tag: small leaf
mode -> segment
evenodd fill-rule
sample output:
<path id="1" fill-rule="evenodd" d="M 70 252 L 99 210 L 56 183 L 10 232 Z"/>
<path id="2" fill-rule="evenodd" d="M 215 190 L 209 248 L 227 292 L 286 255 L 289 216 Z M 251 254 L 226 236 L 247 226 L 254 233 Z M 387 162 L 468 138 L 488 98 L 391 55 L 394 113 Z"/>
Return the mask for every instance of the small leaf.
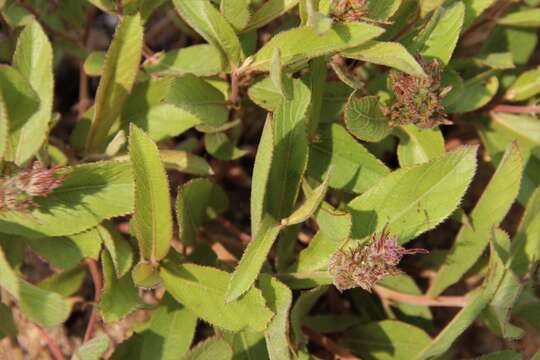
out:
<path id="1" fill-rule="evenodd" d="M 252 16 L 248 24 L 243 31 L 247 32 L 264 26 L 273 20 L 279 17 L 297 5 L 299 0 L 270 0 L 264 3 L 263 3 L 261 7 L 256 10 Z"/>
<path id="2" fill-rule="evenodd" d="M 210 76 L 215 75 L 224 70 L 221 60 L 219 50 L 215 47 L 209 44 L 198 44 L 161 53 L 155 54 L 153 59 L 146 61 L 143 65 L 144 70 L 150 74 L 180 76 L 187 74 L 192 74 L 198 76 Z M 199 61 L 204 58 L 206 61 Z"/>
<path id="3" fill-rule="evenodd" d="M 228 207 L 228 203 L 227 196 L 221 188 L 210 180 L 204 179 L 194 179 L 182 185 L 179 189 L 175 207 L 176 209 L 176 214 L 179 226 L 179 237 L 182 242 L 187 245 L 195 244 L 199 227 L 207 221 L 214 218 Z"/>
<path id="4" fill-rule="evenodd" d="M 42 289 L 60 294 L 62 296 L 67 297 L 71 296 L 80 289 L 86 277 L 86 271 L 84 266 L 80 265 L 69 270 L 54 274 L 40 281 L 37 286 Z"/>
<path id="5" fill-rule="evenodd" d="M 15 163 L 20 166 L 34 156 L 45 141 L 49 129 L 49 125 L 51 121 L 54 91 L 53 68 L 53 59 L 52 48 L 47 36 L 38 22 L 35 20 L 28 24 L 19 36 L 16 49 L 13 55 L 13 65 L 29 83 L 37 95 L 40 104 L 38 110 L 29 118 L 25 122 L 20 130 L 19 140 L 17 146 L 15 154 Z"/>
<path id="6" fill-rule="evenodd" d="M 233 352 L 231 347 L 225 340 L 217 338 L 210 338 L 199 344 L 181 359 L 184 360 L 231 360 L 233 357 Z"/>
<path id="7" fill-rule="evenodd" d="M 184 151 L 176 150 L 160 150 L 160 158 L 165 168 L 169 170 L 174 170 L 188 174 L 202 176 L 208 176 L 214 174 L 213 170 L 205 159 L 199 156 Z"/>
<path id="8" fill-rule="evenodd" d="M 247 151 L 236 147 L 234 139 L 230 139 L 224 132 L 213 132 L 205 134 L 204 139 L 205 148 L 211 155 L 220 160 L 235 160 L 247 154 Z"/>
<path id="9" fill-rule="evenodd" d="M 110 343 L 110 338 L 106 335 L 102 335 L 96 337 L 85 343 L 75 350 L 70 360 L 99 360 L 104 354 L 108 348 Z"/>
<path id="10" fill-rule="evenodd" d="M 388 119 L 386 118 L 381 109 L 381 105 L 376 96 L 368 96 L 358 99 L 355 91 L 350 97 L 345 109 L 345 123 L 349 132 L 357 138 L 361 140 L 372 142 L 378 142 L 390 134 L 391 130 Z"/>
<path id="11" fill-rule="evenodd" d="M 109 253 L 113 262 L 114 267 L 117 278 L 121 278 L 123 276 L 130 270 L 133 263 L 133 251 L 130 244 L 115 228 L 112 223 L 105 223 L 96 227 L 97 237 L 94 241 L 98 239 L 102 242 Z"/>
<path id="12" fill-rule="evenodd" d="M 145 262 L 139 262 L 133 269 L 131 273 L 132 278 L 135 286 L 140 287 L 144 289 L 153 289 L 159 286 L 162 282 L 162 281 L 159 275 L 159 271 L 157 267 L 149 263 Z"/>
<path id="13" fill-rule="evenodd" d="M 250 7 L 250 0 L 221 0 L 220 6 L 221 12 L 227 21 L 231 24 L 234 29 L 238 32 L 247 26 L 251 16 Z"/>
<path id="14" fill-rule="evenodd" d="M 281 220 L 281 226 L 288 226 L 302 223 L 312 216 L 317 209 L 320 205 L 323 200 L 328 188 L 328 184 L 329 178 L 331 171 L 329 171 L 326 176 L 322 184 L 321 184 L 316 188 L 307 196 L 303 204 L 298 207 L 292 214 L 285 218 Z"/>
<path id="15" fill-rule="evenodd" d="M 312 58 L 357 46 L 380 35 L 384 30 L 378 27 L 364 23 L 354 22 L 348 23 L 340 23 L 333 25 L 331 29 L 322 35 L 318 35 L 311 27 L 301 27 L 279 33 L 263 46 L 255 55 L 251 68 L 258 70 L 268 70 L 273 55 L 276 48 L 281 49 L 281 57 L 283 66 L 288 66 L 307 61 Z"/>
<path id="16" fill-rule="evenodd" d="M 321 180 L 331 166 L 333 170 L 329 179 L 329 184 L 331 188 L 342 189 L 358 193 L 364 192 L 389 173 L 389 169 L 379 160 L 368 151 L 364 146 L 359 143 L 339 124 L 333 124 L 329 126 L 321 126 L 320 131 L 315 141 L 311 144 L 310 149 L 309 162 L 307 172 L 311 177 Z"/>
<path id="17" fill-rule="evenodd" d="M 404 125 L 395 129 L 395 131 L 400 140 L 397 151 L 398 159 L 401 167 L 404 167 L 424 163 L 443 155 L 445 152 L 445 148 L 444 139 L 441 130 L 437 127 L 426 129 L 422 129 L 412 125 Z"/>
<path id="18" fill-rule="evenodd" d="M 281 228 L 272 217 L 267 216 L 262 219 L 256 234 L 245 250 L 240 261 L 231 277 L 225 298 L 225 301 L 228 303 L 237 299 L 249 289 L 256 279 Z"/>
<path id="19" fill-rule="evenodd" d="M 113 39 L 105 57 L 102 77 L 97 90 L 95 104 L 95 111 L 86 145 L 87 152 L 98 152 L 105 144 L 106 138 L 121 112 L 122 107 L 132 89 L 139 67 L 143 38 L 143 30 L 140 15 L 125 16 L 117 28 Z"/>
<path id="20" fill-rule="evenodd" d="M 258 289 L 252 288 L 238 300 L 227 303 L 224 301 L 228 283 L 230 282 L 231 275 L 215 268 L 201 266 L 193 264 L 183 264 L 181 265 L 172 265 L 161 269 L 160 273 L 167 291 L 179 302 L 184 305 L 199 317 L 213 325 L 232 331 L 238 331 L 245 328 L 249 328 L 258 331 L 263 331 L 274 314 L 266 307 L 263 297 Z"/>
<path id="21" fill-rule="evenodd" d="M 354 199 L 349 204 L 353 220 L 352 233 L 353 239 L 366 239 L 370 234 L 380 231 L 386 224 L 392 234 L 396 235 L 400 244 L 404 243 L 424 232 L 433 228 L 439 224 L 453 212 L 461 200 L 471 181 L 476 169 L 476 154 L 477 148 L 464 146 L 457 149 L 427 163 L 413 167 L 399 169 L 388 175 L 367 191 Z"/>
<path id="22" fill-rule="evenodd" d="M 289 311 L 292 303 L 292 293 L 290 289 L 276 279 L 269 275 L 261 274 L 258 284 L 260 288 L 268 306 L 275 314 L 268 326 L 265 332 L 264 336 L 266 340 L 266 346 L 270 360 L 285 360 L 290 359 L 289 346 L 289 323 L 288 319 L 289 315 Z"/>
<path id="23" fill-rule="evenodd" d="M 45 327 L 52 327 L 63 323 L 67 318 L 71 311 L 71 303 L 63 298 L 57 293 L 47 291 L 33 285 L 20 278 L 11 267 L 8 262 L 2 249 L 0 247 L 0 272 L 3 276 L 0 276 L 0 287 L 7 291 L 9 294 L 15 298 L 22 312 L 31 320 L 36 322 Z"/>
<path id="24" fill-rule="evenodd" d="M 285 98 L 290 100 L 292 96 L 290 86 L 290 80 L 285 78 L 282 69 L 281 56 L 279 48 L 276 48 L 272 57 L 269 70 L 270 72 L 270 78 L 273 84 L 279 91 L 281 95 Z"/>
<path id="25" fill-rule="evenodd" d="M 507 15 L 498 20 L 498 24 L 519 27 L 531 27 L 536 28 L 540 27 L 540 9 L 528 9 L 520 11 L 514 12 Z"/>
<path id="26" fill-rule="evenodd" d="M 443 103 L 448 112 L 458 112 L 456 113 L 470 112 L 480 108 L 488 103 L 495 95 L 499 86 L 499 82 L 497 76 L 492 76 L 492 71 L 485 72 L 487 73 L 480 74 L 473 78 L 465 81 L 463 90 L 457 96 L 453 97 L 451 101 L 446 101 L 443 97 Z"/>
<path id="27" fill-rule="evenodd" d="M 505 98 L 512 101 L 522 101 L 534 96 L 540 93 L 540 67 L 527 71 L 523 72 L 510 87 L 506 92 Z"/>
<path id="28" fill-rule="evenodd" d="M 208 42 L 221 50 L 231 65 L 237 65 L 240 61 L 242 56 L 240 43 L 232 27 L 213 5 L 207 0 L 191 1 L 173 0 L 173 3 L 180 16 Z"/>
<path id="29" fill-rule="evenodd" d="M 488 244 L 493 228 L 498 226 L 503 219 L 513 203 L 519 191 L 521 176 L 523 169 L 520 152 L 515 142 L 509 145 L 496 171 L 470 215 L 471 227 L 465 225 L 461 227 L 451 251 L 432 282 L 428 292 L 433 297 L 440 295 L 446 288 L 458 281 L 461 277 L 479 258 Z"/>
<path id="30" fill-rule="evenodd" d="M 172 236 L 172 217 L 169 190 L 168 179 L 159 154 L 158 149 L 149 136 L 132 124 L 130 128 L 129 149 L 133 166 L 135 185 L 135 231 L 142 257 L 153 262 L 161 260 L 168 253 Z"/>
<path id="31" fill-rule="evenodd" d="M 90 76 L 102 76 L 105 59 L 105 52 L 99 51 L 94 51 L 89 54 L 86 58 L 83 64 L 83 68 L 86 74 Z"/>
<path id="32" fill-rule="evenodd" d="M 346 57 L 376 64 L 391 67 L 414 76 L 422 77 L 426 76 L 425 72 L 415 59 L 407 50 L 403 45 L 395 42 L 388 42 L 370 41 L 362 45 L 342 51 L 341 54 Z"/>

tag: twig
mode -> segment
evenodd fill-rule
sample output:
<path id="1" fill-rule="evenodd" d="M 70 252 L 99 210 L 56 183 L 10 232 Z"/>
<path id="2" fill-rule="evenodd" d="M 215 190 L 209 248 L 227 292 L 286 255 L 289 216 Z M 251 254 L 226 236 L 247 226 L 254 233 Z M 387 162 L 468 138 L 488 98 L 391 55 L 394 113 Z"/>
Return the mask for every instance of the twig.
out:
<path id="1" fill-rule="evenodd" d="M 320 345 L 333 354 L 338 356 L 338 358 L 345 360 L 359 360 L 359 358 L 348 351 L 348 350 L 341 347 L 332 340 L 324 335 L 320 334 L 309 328 L 303 325 L 302 329 L 305 334 L 312 340 Z"/>
<path id="2" fill-rule="evenodd" d="M 231 90 L 230 99 L 229 99 L 231 104 L 235 105 L 238 103 L 239 99 L 239 92 L 238 73 L 237 68 L 235 65 L 231 65 L 232 69 L 231 74 Z"/>
<path id="3" fill-rule="evenodd" d="M 490 111 L 497 112 L 522 113 L 540 113 L 540 105 L 530 106 L 524 106 L 504 105 L 495 105 Z"/>
<path id="4" fill-rule="evenodd" d="M 65 360 L 65 358 L 57 343 L 51 338 L 45 329 L 44 329 L 40 326 L 36 324 L 36 328 L 37 328 L 42 338 L 44 338 L 47 343 L 49 349 L 55 360 Z"/>
<path id="5" fill-rule="evenodd" d="M 388 301 L 400 302 L 414 305 L 425 306 L 452 307 L 465 307 L 469 302 L 469 298 L 462 296 L 442 296 L 434 298 L 426 295 L 413 295 L 401 293 L 381 286 L 376 285 L 373 289 L 380 297 Z"/>
<path id="6" fill-rule="evenodd" d="M 235 225 L 225 218 L 219 215 L 216 219 L 217 222 L 224 227 L 224 228 L 237 237 L 245 244 L 249 243 L 251 240 L 251 236 L 241 230 Z"/>
<path id="7" fill-rule="evenodd" d="M 94 299 L 95 305 L 99 303 L 101 297 L 102 285 L 102 279 L 96 261 L 90 258 L 86 258 L 85 261 L 88 266 L 94 284 L 95 292 Z M 83 341 L 83 343 L 91 339 L 97 318 L 97 312 L 95 306 L 94 306 L 87 326 Z"/>

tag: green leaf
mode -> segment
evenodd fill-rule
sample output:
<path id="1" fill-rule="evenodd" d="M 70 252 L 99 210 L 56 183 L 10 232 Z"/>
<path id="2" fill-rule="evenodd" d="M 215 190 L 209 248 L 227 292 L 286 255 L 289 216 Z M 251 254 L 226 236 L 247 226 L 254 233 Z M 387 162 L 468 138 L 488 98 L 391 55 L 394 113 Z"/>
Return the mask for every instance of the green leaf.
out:
<path id="1" fill-rule="evenodd" d="M 445 148 L 444 139 L 441 131 L 439 128 L 421 129 L 413 125 L 403 125 L 395 129 L 396 133 L 400 140 L 397 151 L 398 159 L 401 167 L 410 166 L 427 162 L 432 159 L 442 156 L 445 152 Z"/>
<path id="2" fill-rule="evenodd" d="M 0 278 L 0 287 L 7 291 L 9 294 L 15 298 L 22 312 L 31 320 L 36 322 L 45 327 L 52 327 L 63 323 L 67 318 L 71 311 L 71 303 L 56 293 L 44 290 L 31 284 L 20 278 L 10 266 L 2 249 L 0 247 L 0 272 L 2 275 Z"/>
<path id="3" fill-rule="evenodd" d="M 225 332 L 223 334 L 224 339 L 226 339 L 233 349 L 233 359 L 236 360 L 265 359 L 269 358 L 266 347 L 264 333 L 246 329 L 235 333 Z"/>
<path id="4" fill-rule="evenodd" d="M 531 27 L 536 28 L 540 27 L 540 9 L 528 9 L 520 11 L 514 12 L 507 15 L 498 20 L 498 24 L 519 27 Z"/>
<path id="5" fill-rule="evenodd" d="M 136 287 L 134 285 L 130 274 L 126 274 L 120 278 L 116 277 L 112 260 L 108 252 L 102 252 L 102 261 L 104 285 L 101 300 L 98 306 L 101 316 L 106 322 L 111 322 L 118 321 L 137 309 L 142 305 L 139 299 Z"/>
<path id="6" fill-rule="evenodd" d="M 362 45 L 342 51 L 341 54 L 346 57 L 389 67 L 394 68 L 414 76 L 422 77 L 426 76 L 425 72 L 415 59 L 407 50 L 404 46 L 396 42 L 390 42 L 370 41 Z"/>
<path id="7" fill-rule="evenodd" d="M 329 171 L 326 177 L 322 183 L 309 194 L 307 195 L 305 200 L 292 214 L 285 218 L 281 220 L 281 226 L 288 226 L 302 223 L 312 216 L 321 204 L 326 194 L 328 187 L 329 176 L 331 172 Z"/>
<path id="8" fill-rule="evenodd" d="M 356 353 L 360 355 L 364 358 L 387 360 L 392 359 L 412 359 L 419 350 L 430 343 L 431 338 L 421 329 L 406 323 L 393 320 L 383 320 L 385 321 L 371 322 L 357 326 L 347 331 L 347 335 L 346 344 Z"/>
<path id="9" fill-rule="evenodd" d="M 282 69 L 281 54 L 279 48 L 275 48 L 272 57 L 270 64 L 269 70 L 270 74 L 269 75 L 272 82 L 274 86 L 280 93 L 283 97 L 290 100 L 292 96 L 290 87 L 291 83 L 289 79 L 285 78 Z"/>
<path id="10" fill-rule="evenodd" d="M 108 348 L 110 343 L 110 338 L 106 335 L 101 335 L 96 337 L 85 343 L 76 349 L 71 358 L 71 360 L 99 360 L 104 354 Z"/>
<path id="11" fill-rule="evenodd" d="M 540 66 L 536 68 L 528 71 L 523 72 L 510 87 L 506 92 L 504 97 L 508 100 L 515 101 L 522 101 L 534 96 L 540 93 Z"/>
<path id="12" fill-rule="evenodd" d="M 465 14 L 464 23 L 462 29 L 462 33 L 469 29 L 469 28 L 479 16 L 495 2 L 495 0 L 463 0 L 465 7 Z"/>
<path id="13" fill-rule="evenodd" d="M 30 84 L 17 69 L 4 65 L 0 67 L 0 82 L 2 121 L 1 127 L 2 131 L 1 137 L 2 141 L 2 146 L 1 153 L 5 156 L 6 160 L 15 161 L 18 149 L 25 144 L 19 145 L 22 136 L 22 132 L 29 120 L 38 109 L 41 103 L 37 100 L 38 96 Z"/>
<path id="14" fill-rule="evenodd" d="M 80 233 L 67 236 L 80 250 L 83 257 L 88 257 L 98 261 L 102 240 L 97 228 L 92 228 L 88 230 Z"/>
<path id="15" fill-rule="evenodd" d="M 148 60 L 142 65 L 144 69 L 148 74 L 180 76 L 187 74 L 192 74 L 198 76 L 210 76 L 215 75 L 224 70 L 219 51 L 217 48 L 209 44 L 199 44 L 156 54 L 156 59 Z M 204 58 L 206 61 L 199 61 Z"/>
<path id="16" fill-rule="evenodd" d="M 99 225 L 96 229 L 97 235 L 109 253 L 111 257 L 114 267 L 116 276 L 120 278 L 126 274 L 130 270 L 133 263 L 133 250 L 130 244 L 115 228 L 113 224 L 106 223 L 102 225 Z"/>
<path id="17" fill-rule="evenodd" d="M 32 249 L 35 252 L 45 259 L 53 266 L 62 269 L 71 269 L 80 263 L 83 258 L 83 254 L 73 241 L 65 237 L 54 238 L 46 238 L 26 239 L 25 241 Z M 58 249 L 62 249 L 62 251 L 58 251 Z"/>
<path id="18" fill-rule="evenodd" d="M 13 55 L 13 59 L 12 64 L 28 82 L 37 95 L 37 99 L 39 99 L 39 107 L 37 111 L 25 121 L 20 130 L 17 146 L 14 156 L 16 164 L 20 166 L 34 156 L 46 139 L 52 115 L 53 98 L 54 94 L 53 87 L 53 59 L 52 48 L 47 36 L 37 21 L 35 20 L 28 24 L 19 36 L 16 49 Z"/>
<path id="19" fill-rule="evenodd" d="M 268 70 L 273 55 L 276 48 L 281 49 L 281 57 L 283 66 L 288 66 L 297 64 L 322 55 L 329 54 L 360 45 L 361 44 L 380 35 L 384 30 L 375 26 L 358 22 L 352 22 L 348 23 L 340 23 L 333 25 L 331 29 L 322 35 L 318 35 L 311 27 L 301 27 L 286 31 L 281 32 L 275 36 L 268 42 L 254 55 L 254 59 L 250 67 L 257 70 Z"/>
<path id="20" fill-rule="evenodd" d="M 106 161 L 78 165 L 64 170 L 69 173 L 63 183 L 48 196 L 36 200 L 38 207 L 29 213 L 31 214 L 8 211 L 0 213 L 0 223 L 1 231 L 5 233 L 34 237 L 63 236 L 77 233 L 95 226 L 105 219 L 128 214 L 133 211 L 133 178 L 130 164 L 126 162 Z"/>
<path id="21" fill-rule="evenodd" d="M 289 346 L 289 339 L 288 335 L 289 331 L 289 312 L 292 302 L 292 293 L 290 289 L 272 276 L 265 274 L 261 274 L 259 279 L 258 284 L 266 301 L 267 305 L 275 315 L 270 322 L 264 334 L 267 349 L 270 360 L 285 360 L 290 359 Z"/>
<path id="22" fill-rule="evenodd" d="M 488 244 L 493 228 L 498 226 L 503 219 L 513 203 L 519 191 L 521 176 L 523 169 L 521 157 L 517 144 L 515 142 L 509 145 L 497 169 L 469 217 L 471 224 L 462 226 L 457 236 L 451 251 L 432 282 L 428 293 L 432 296 L 437 296 L 451 285 L 458 281 L 461 277 L 479 258 Z"/>
<path id="23" fill-rule="evenodd" d="M 47 291 L 58 293 L 62 296 L 67 297 L 72 295 L 80 289 L 86 277 L 85 266 L 80 265 L 69 270 L 54 274 L 44 279 L 37 284 L 38 287 Z"/>
<path id="24" fill-rule="evenodd" d="M 364 146 L 359 143 L 339 124 L 333 124 L 329 126 L 321 126 L 320 131 L 314 142 L 310 145 L 310 159 L 307 170 L 308 175 L 317 179 L 322 179 L 330 167 L 333 169 L 329 179 L 329 184 L 331 188 L 342 189 L 357 193 L 365 191 L 372 186 L 389 173 L 389 169 L 379 160 L 368 151 Z"/>
<path id="25" fill-rule="evenodd" d="M 168 179 L 163 165 L 161 161 L 158 148 L 148 135 L 134 125 L 130 126 L 129 150 L 133 167 L 135 186 L 135 231 L 142 257 L 153 262 L 158 261 L 167 255 L 172 237 L 172 218 Z"/>
<path id="26" fill-rule="evenodd" d="M 231 277 L 225 297 L 225 301 L 228 303 L 237 299 L 249 289 L 256 279 L 270 250 L 282 227 L 270 216 L 264 216 L 254 237 L 245 250 L 240 261 Z"/>
<path id="27" fill-rule="evenodd" d="M 165 168 L 169 170 L 174 170 L 191 175 L 206 176 L 213 175 L 214 173 L 211 167 L 205 159 L 199 156 L 184 151 L 176 150 L 160 150 L 160 158 Z"/>
<path id="28" fill-rule="evenodd" d="M 480 108 L 487 104 L 495 95 L 499 86 L 499 82 L 497 76 L 492 76 L 493 72 L 491 70 L 466 81 L 461 92 L 447 100 L 443 97 L 443 102 L 448 112 L 459 113 L 470 112 Z"/>
<path id="29" fill-rule="evenodd" d="M 131 272 L 132 279 L 135 285 L 144 289 L 154 289 L 158 287 L 162 283 L 162 279 L 160 278 L 159 273 L 157 266 L 151 264 L 147 262 L 139 262 L 133 269 Z"/>
<path id="30" fill-rule="evenodd" d="M 312 308 L 321 296 L 325 293 L 328 288 L 327 286 L 322 286 L 303 292 L 296 301 L 290 313 L 291 322 L 291 326 L 293 334 L 294 342 L 298 347 L 307 343 L 307 340 L 302 330 L 302 324 L 303 320 L 309 313 Z"/>
<path id="31" fill-rule="evenodd" d="M 95 111 L 86 144 L 86 152 L 99 152 L 105 144 L 105 140 L 121 112 L 122 108 L 132 89 L 139 68 L 143 39 L 143 30 L 140 15 L 125 16 L 118 26 L 113 39 L 105 57 L 103 72 L 97 91 L 95 101 Z"/>
<path id="32" fill-rule="evenodd" d="M 252 16 L 248 24 L 243 31 L 246 32 L 262 27 L 279 17 L 291 9 L 298 4 L 299 0 L 269 0 L 256 10 Z"/>
<path id="33" fill-rule="evenodd" d="M 7 109 L 1 91 L 0 92 L 0 161 L 3 160 L 8 143 L 9 128 L 8 127 L 9 121 Z"/>
<path id="34" fill-rule="evenodd" d="M 368 4 L 368 14 L 370 18 L 384 20 L 390 18 L 397 11 L 401 4 L 402 0 L 381 0 L 377 1 L 370 1 Z"/>
<path id="35" fill-rule="evenodd" d="M 503 231 L 496 229 L 494 232 L 494 237 L 491 248 L 489 273 L 486 277 L 482 286 L 472 297 L 470 301 L 448 324 L 433 340 L 432 342 L 423 348 L 415 358 L 417 360 L 437 358 L 443 355 L 452 345 L 456 338 L 462 334 L 474 321 L 491 300 L 496 292 L 504 275 L 504 265 L 499 255 L 496 250 L 498 243 L 507 236 Z"/>
<path id="36" fill-rule="evenodd" d="M 201 225 L 207 221 L 214 218 L 228 207 L 227 195 L 218 185 L 207 179 L 194 179 L 184 184 L 179 188 L 175 206 L 176 210 L 176 214 L 179 226 L 179 238 L 185 245 L 190 245 L 196 242 L 198 230 Z"/>
<path id="37" fill-rule="evenodd" d="M 186 308 L 177 303 L 168 296 L 165 296 L 158 308 L 154 310 L 150 319 L 148 327 L 139 334 L 143 337 L 141 341 L 140 359 L 177 360 L 188 351 L 195 334 L 197 322 L 197 317 Z"/>
<path id="38" fill-rule="evenodd" d="M 409 49 L 412 53 L 419 52 L 424 58 L 435 58 L 440 62 L 445 65 L 449 62 L 457 43 L 463 24 L 465 12 L 465 7 L 462 2 L 457 2 L 449 7 L 441 6 L 433 15 L 425 26 L 413 40 L 413 44 Z"/>
<path id="39" fill-rule="evenodd" d="M 274 133 L 271 118 L 267 117 L 256 153 L 255 161 L 253 169 L 250 202 L 251 226 L 251 233 L 254 234 L 257 232 L 261 220 L 266 206 L 265 198 L 270 170 L 272 162 L 274 149 Z"/>
<path id="40" fill-rule="evenodd" d="M 105 52 L 99 51 L 92 51 L 86 58 L 83 64 L 83 68 L 86 74 L 90 76 L 102 76 L 103 70 L 105 59 Z"/>
<path id="41" fill-rule="evenodd" d="M 310 102 L 310 91 L 300 80 L 294 80 L 293 85 L 292 99 L 283 101 L 279 108 L 273 113 L 274 147 L 273 158 L 269 176 L 269 184 L 266 197 L 267 211 L 277 219 L 290 215 L 297 198 L 301 180 L 307 164 L 308 156 L 308 147 L 305 116 Z"/>
<path id="42" fill-rule="evenodd" d="M 534 264 L 540 257 L 540 253 L 538 244 L 537 235 L 540 228 L 540 187 L 538 187 L 531 195 L 528 201 L 522 218 L 516 233 L 512 242 L 512 246 L 510 263 L 510 267 L 517 275 L 522 276 L 526 274 L 529 269 L 530 265 Z"/>
<path id="43" fill-rule="evenodd" d="M 461 200 L 471 181 L 476 169 L 476 157 L 477 147 L 463 146 L 427 163 L 408 168 L 403 168 L 395 171 L 388 175 L 367 191 L 354 199 L 349 204 L 353 220 L 352 231 L 352 237 L 356 239 L 365 239 L 374 232 L 378 232 L 387 224 L 391 233 L 397 235 L 400 245 L 424 232 L 433 228 L 439 224 L 453 212 Z"/>
<path id="44" fill-rule="evenodd" d="M 505 351 L 501 351 L 488 354 L 482 356 L 475 359 L 476 360 L 521 360 L 523 359 L 521 354 L 520 353 L 508 350 L 503 350 Z"/>
<path id="45" fill-rule="evenodd" d="M 308 138 L 312 139 L 316 132 L 323 116 L 323 107 L 325 91 L 328 91 L 329 87 L 326 80 L 327 74 L 327 60 L 325 56 L 312 59 L 309 64 L 309 68 L 310 72 L 309 81 L 311 92 L 311 101 L 308 120 Z"/>
<path id="46" fill-rule="evenodd" d="M 13 316 L 10 307 L 0 302 L 0 338 L 8 336 L 15 336 L 17 332 L 17 329 L 13 320 Z"/>
<path id="47" fill-rule="evenodd" d="M 207 0 L 194 1 L 172 0 L 175 8 L 181 17 L 209 43 L 222 51 L 225 58 L 227 58 L 231 65 L 236 65 L 241 61 L 242 53 L 240 43 L 234 29 L 212 4 Z"/>
<path id="48" fill-rule="evenodd" d="M 233 352 L 231 347 L 225 340 L 217 338 L 210 338 L 199 344 L 190 352 L 183 357 L 182 360 L 231 360 L 233 357 Z"/>
<path id="49" fill-rule="evenodd" d="M 245 328 L 249 328 L 256 331 L 261 331 L 265 330 L 273 314 L 266 306 L 263 297 L 258 289 L 252 288 L 238 300 L 225 303 L 224 299 L 227 289 L 227 285 L 230 281 L 231 275 L 215 268 L 201 266 L 193 264 L 182 264 L 162 268 L 160 273 L 167 291 L 179 302 L 184 305 L 199 317 L 213 325 L 232 331 L 238 331 Z"/>
<path id="50" fill-rule="evenodd" d="M 228 135 L 223 132 L 213 132 L 205 134 L 204 139 L 205 148 L 211 155 L 220 160 L 235 160 L 247 154 L 248 151 L 236 147 L 235 143 L 235 139 L 231 139 Z"/>
<path id="51" fill-rule="evenodd" d="M 250 8 L 250 0 L 222 0 L 220 4 L 221 13 L 222 13 L 224 17 L 237 32 L 241 31 L 242 29 L 246 27 L 250 20 L 251 15 Z"/>
<path id="52" fill-rule="evenodd" d="M 195 117 L 201 122 L 212 127 L 217 127 L 222 125 L 228 120 L 228 111 L 225 105 L 225 98 L 222 92 L 207 82 L 191 74 L 186 74 L 180 77 L 177 77 L 171 85 L 170 90 L 166 97 L 166 102 L 170 103 Z M 192 3 L 199 3 L 197 1 Z"/>
<path id="53" fill-rule="evenodd" d="M 388 119 L 386 118 L 381 109 L 381 104 L 376 96 L 366 96 L 359 99 L 356 91 L 350 96 L 345 109 L 345 124 L 350 133 L 360 140 L 372 142 L 378 142 L 390 134 L 391 130 Z"/>

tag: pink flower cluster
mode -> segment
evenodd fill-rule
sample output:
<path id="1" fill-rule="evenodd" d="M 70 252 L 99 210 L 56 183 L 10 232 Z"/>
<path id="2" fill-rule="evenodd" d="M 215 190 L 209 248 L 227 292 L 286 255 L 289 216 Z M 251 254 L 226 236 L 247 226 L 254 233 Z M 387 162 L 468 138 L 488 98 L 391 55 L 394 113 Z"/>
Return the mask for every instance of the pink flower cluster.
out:
<path id="1" fill-rule="evenodd" d="M 25 211 L 37 205 L 33 201 L 33 197 L 43 197 L 48 195 L 64 181 L 65 174 L 58 175 L 54 172 L 58 169 L 58 165 L 48 170 L 41 162 L 35 161 L 31 169 L 23 170 L 13 176 L 0 179 L 0 211 L 5 210 Z"/>
<path id="2" fill-rule="evenodd" d="M 371 236 L 369 243 L 365 245 L 361 244 L 358 246 L 347 251 L 338 250 L 331 258 L 329 262 L 329 271 L 333 278 L 333 282 L 337 289 L 341 291 L 357 287 L 360 287 L 370 292 L 376 282 L 386 276 L 397 275 L 401 273 L 397 266 L 404 255 L 410 254 L 429 253 L 426 249 L 417 248 L 415 249 L 405 249 L 397 244 L 397 237 L 389 235 L 385 227 L 378 238 L 375 233 Z"/>

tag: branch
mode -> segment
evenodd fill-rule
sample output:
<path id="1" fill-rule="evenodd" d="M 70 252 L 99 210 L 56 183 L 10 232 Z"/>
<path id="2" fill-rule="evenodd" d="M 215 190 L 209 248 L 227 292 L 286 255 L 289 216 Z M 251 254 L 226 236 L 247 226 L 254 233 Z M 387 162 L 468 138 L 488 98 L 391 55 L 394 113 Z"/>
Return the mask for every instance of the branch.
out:
<path id="1" fill-rule="evenodd" d="M 231 65 L 232 69 L 231 70 L 231 86 L 230 103 L 234 105 L 236 105 L 239 101 L 239 90 L 238 73 L 236 65 Z"/>
<path id="2" fill-rule="evenodd" d="M 88 266 L 94 284 L 95 292 L 94 300 L 95 304 L 99 303 L 101 297 L 102 285 L 102 279 L 97 264 L 95 260 L 90 258 L 86 258 L 85 261 Z M 94 305 L 87 327 L 86 331 L 84 336 L 83 343 L 91 339 L 97 318 L 97 311 Z"/>
<path id="3" fill-rule="evenodd" d="M 469 299 L 464 296 L 448 296 L 432 297 L 425 295 L 413 295 L 401 293 L 381 286 L 375 285 L 373 288 L 376 293 L 382 298 L 388 301 L 400 302 L 415 305 L 423 306 L 446 307 L 464 307 L 469 303 Z"/>
<path id="4" fill-rule="evenodd" d="M 57 343 L 51 338 L 45 329 L 44 329 L 40 326 L 36 324 L 36 327 L 42 338 L 44 338 L 47 343 L 49 349 L 55 360 L 65 360 L 65 358 Z"/>
<path id="5" fill-rule="evenodd" d="M 491 111 L 498 112 L 520 113 L 540 113 L 540 105 L 532 106 L 525 106 L 503 105 L 497 105 L 492 108 Z"/>

